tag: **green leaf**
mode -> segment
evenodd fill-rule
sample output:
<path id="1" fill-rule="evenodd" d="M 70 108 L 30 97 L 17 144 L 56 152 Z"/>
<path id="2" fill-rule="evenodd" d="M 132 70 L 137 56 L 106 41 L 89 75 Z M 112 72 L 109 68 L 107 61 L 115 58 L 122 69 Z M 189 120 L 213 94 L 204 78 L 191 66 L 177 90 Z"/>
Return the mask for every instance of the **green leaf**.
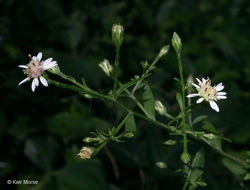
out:
<path id="1" fill-rule="evenodd" d="M 240 165 L 228 159 L 224 158 L 222 161 L 222 162 L 226 168 L 232 172 L 233 174 L 237 176 L 242 175 L 247 172 L 243 167 L 243 166 Z"/>
<path id="2" fill-rule="evenodd" d="M 143 100 L 143 104 L 144 108 L 148 115 L 151 119 L 155 119 L 155 100 L 152 92 L 148 84 L 146 84 L 144 88 L 144 90 L 142 96 Z"/>
<path id="3" fill-rule="evenodd" d="M 50 137 L 45 138 L 43 137 L 36 137 L 38 138 L 29 139 L 26 141 L 24 150 L 24 154 L 39 168 L 46 171 L 52 169 L 51 167 L 54 160 L 59 149 L 59 146 L 57 142 L 54 138 Z"/>
<path id="4" fill-rule="evenodd" d="M 146 75 L 140 78 L 134 79 L 129 82 L 125 83 L 127 84 L 121 84 L 120 82 L 120 86 L 122 86 L 116 91 L 117 95 L 117 97 L 126 89 L 137 83 L 137 82 L 141 80 L 141 81 L 148 77 L 149 76 L 151 75 L 149 74 Z"/>
<path id="5" fill-rule="evenodd" d="M 60 170 L 55 173 L 55 177 L 58 183 L 59 187 L 58 189 L 65 190 L 95 190 L 103 190 L 107 189 L 107 185 L 104 180 L 105 179 L 100 165 L 92 161 L 85 161 L 83 162 L 73 163 L 65 166 L 64 168 Z"/>
<path id="6" fill-rule="evenodd" d="M 244 179 L 245 181 L 250 180 L 250 173 L 247 173 L 244 177 Z"/>
<path id="7" fill-rule="evenodd" d="M 182 95 L 178 92 L 177 91 L 176 98 L 178 103 L 181 110 L 182 112 L 184 109 L 184 107 L 182 99 Z"/>
<path id="8" fill-rule="evenodd" d="M 207 121 L 203 121 L 202 126 L 203 129 L 209 132 L 216 134 L 217 132 L 215 128 L 211 123 Z"/>
<path id="9" fill-rule="evenodd" d="M 194 158 L 191 166 L 192 168 L 189 178 L 190 181 L 194 182 L 198 180 L 199 178 L 200 180 L 202 176 L 204 171 L 202 170 L 204 167 L 204 152 L 201 148 L 201 150 L 197 152 Z"/>
<path id="10" fill-rule="evenodd" d="M 201 115 L 197 117 L 193 120 L 192 124 L 198 123 L 199 122 L 207 118 L 207 116 L 205 115 Z"/>
<path id="11" fill-rule="evenodd" d="M 193 160 L 191 165 L 191 169 L 189 170 L 188 171 L 187 179 L 186 179 L 190 184 L 188 189 L 190 190 L 194 190 L 199 186 L 205 186 L 206 184 L 206 183 L 201 181 L 202 177 L 204 170 L 203 172 L 204 164 L 204 151 L 205 150 L 201 149 L 196 154 Z"/>
<path id="12" fill-rule="evenodd" d="M 130 114 L 130 115 L 126 121 L 125 124 L 125 131 L 128 132 L 135 132 L 136 130 L 136 124 L 134 119 L 134 115 L 132 114 Z"/>

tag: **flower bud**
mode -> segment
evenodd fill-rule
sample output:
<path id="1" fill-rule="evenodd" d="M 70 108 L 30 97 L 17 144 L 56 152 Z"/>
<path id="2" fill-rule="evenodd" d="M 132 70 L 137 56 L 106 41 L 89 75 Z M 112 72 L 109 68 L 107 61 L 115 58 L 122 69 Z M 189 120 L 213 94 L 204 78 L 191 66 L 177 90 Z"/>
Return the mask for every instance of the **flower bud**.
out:
<path id="1" fill-rule="evenodd" d="M 162 169 L 169 167 L 163 162 L 157 162 L 155 163 L 157 167 L 162 168 L 164 168 Z"/>
<path id="2" fill-rule="evenodd" d="M 162 47 L 158 55 L 160 56 L 158 57 L 161 57 L 168 53 L 169 47 L 169 45 L 165 45 L 167 46 Z"/>
<path id="3" fill-rule="evenodd" d="M 168 145 L 171 146 L 176 144 L 176 141 L 174 140 L 170 140 L 172 139 L 168 140 L 163 143 L 164 145 Z"/>
<path id="4" fill-rule="evenodd" d="M 211 139 L 212 139 L 216 137 L 214 134 L 210 133 L 202 135 L 206 138 Z"/>
<path id="5" fill-rule="evenodd" d="M 92 96 L 89 94 L 84 94 L 84 97 L 87 99 L 92 99 Z"/>
<path id="6" fill-rule="evenodd" d="M 81 149 L 79 154 L 76 154 L 81 157 L 79 158 L 86 159 L 90 159 L 92 154 L 94 153 L 94 148 L 92 147 L 82 147 L 82 149 Z"/>
<path id="7" fill-rule="evenodd" d="M 98 63 L 99 66 L 107 76 L 112 76 L 113 68 L 111 64 L 110 64 L 108 60 L 104 59 L 99 65 Z"/>
<path id="8" fill-rule="evenodd" d="M 116 47 L 117 46 L 121 46 L 123 41 L 124 31 L 124 29 L 122 25 L 118 24 L 114 24 L 112 28 L 112 39 Z"/>
<path id="9" fill-rule="evenodd" d="M 172 41 L 172 45 L 177 53 L 180 53 L 181 52 L 182 44 L 181 40 L 179 36 L 175 31 L 173 34 Z"/>
<path id="10" fill-rule="evenodd" d="M 191 157 L 189 153 L 185 153 L 185 152 L 181 154 L 181 159 L 183 163 L 187 164 L 191 159 Z"/>
<path id="11" fill-rule="evenodd" d="M 165 106 L 158 100 L 156 100 L 155 103 L 155 110 L 161 115 L 165 115 L 167 112 Z"/>
<path id="12" fill-rule="evenodd" d="M 96 141 L 98 141 L 98 139 L 96 138 L 87 137 L 82 140 L 87 143 L 88 143 Z"/>
<path id="13" fill-rule="evenodd" d="M 55 74 L 60 74 L 61 72 L 59 67 L 58 66 L 58 65 L 55 66 L 47 70 L 50 71 L 48 72 Z"/>
<path id="14" fill-rule="evenodd" d="M 190 74 L 187 79 L 187 83 L 190 84 L 191 84 L 195 81 L 193 81 L 193 76 Z"/>
<path id="15" fill-rule="evenodd" d="M 128 132 L 123 135 L 123 136 L 127 138 L 131 138 L 134 137 L 134 133 L 132 132 Z"/>

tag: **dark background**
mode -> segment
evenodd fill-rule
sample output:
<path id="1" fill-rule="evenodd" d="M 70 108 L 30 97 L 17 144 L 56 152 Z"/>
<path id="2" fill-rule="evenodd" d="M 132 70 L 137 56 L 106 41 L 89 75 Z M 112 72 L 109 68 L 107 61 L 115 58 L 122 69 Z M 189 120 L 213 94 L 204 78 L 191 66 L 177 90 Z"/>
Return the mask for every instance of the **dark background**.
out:
<path id="1" fill-rule="evenodd" d="M 245 151 L 249 149 L 250 137 L 250 87 L 249 21 L 250 6 L 248 0 L 220 0 L 216 1 L 210 0 L 170 0 L 166 1 L 158 0 L 148 2 L 141 0 L 130 1 L 52 0 L 0 0 L 0 123 L 0 183 L 4 188 L 31 189 L 60 189 L 65 190 L 84 189 L 88 190 L 155 189 L 181 189 L 184 182 L 183 174 L 174 171 L 182 166 L 179 157 L 182 150 L 181 140 L 177 145 L 170 147 L 163 147 L 164 140 L 179 138 L 169 136 L 167 132 L 136 118 L 137 130 L 136 137 L 123 143 L 112 143 L 108 145 L 108 150 L 115 159 L 119 170 L 119 178 L 116 178 L 108 154 L 103 150 L 94 159 L 86 161 L 80 160 L 76 155 L 84 144 L 82 138 L 91 136 L 90 132 L 99 129 L 106 131 L 119 122 L 125 113 L 121 108 L 110 103 L 97 100 L 87 100 L 71 91 L 58 88 L 52 85 L 47 88 L 39 86 L 33 94 L 30 81 L 19 87 L 17 85 L 25 76 L 17 65 L 29 63 L 28 53 L 35 55 L 42 50 L 44 58 L 53 57 L 63 72 L 79 79 L 83 75 L 92 88 L 107 94 L 112 88 L 113 82 L 98 68 L 98 63 L 105 58 L 114 63 L 114 48 L 111 38 L 111 28 L 114 23 L 121 23 L 125 29 L 125 37 L 121 52 L 120 80 L 125 83 L 136 74 L 141 74 L 140 61 L 147 60 L 151 63 L 162 46 L 171 43 L 171 38 L 174 31 L 180 35 L 183 43 L 183 62 L 185 79 L 190 73 L 197 77 L 210 77 L 213 84 L 224 83 L 229 98 L 218 102 L 221 111 L 217 113 L 210 108 L 208 104 L 202 104 L 193 109 L 193 116 L 203 114 L 208 115 L 208 119 L 214 126 L 219 134 L 231 139 L 233 143 L 223 142 L 223 150 L 245 159 Z M 149 81 L 155 97 L 163 102 L 171 114 L 177 114 L 178 106 L 175 99 L 177 85 L 173 78 L 178 76 L 178 69 L 174 49 L 171 47 L 169 54 L 160 61 Z M 222 189 L 233 190 L 240 189 L 241 177 L 233 175 L 223 164 L 220 156 L 201 143 L 190 141 L 189 148 L 192 155 L 201 147 L 205 147 L 205 169 L 204 179 L 208 185 L 205 189 L 213 190 Z M 40 185 L 6 185 L 6 179 L 23 179 L 38 180 Z M 158 160 L 168 163 L 169 169 L 159 169 L 154 165 Z M 158 117 L 162 122 L 166 119 Z"/>

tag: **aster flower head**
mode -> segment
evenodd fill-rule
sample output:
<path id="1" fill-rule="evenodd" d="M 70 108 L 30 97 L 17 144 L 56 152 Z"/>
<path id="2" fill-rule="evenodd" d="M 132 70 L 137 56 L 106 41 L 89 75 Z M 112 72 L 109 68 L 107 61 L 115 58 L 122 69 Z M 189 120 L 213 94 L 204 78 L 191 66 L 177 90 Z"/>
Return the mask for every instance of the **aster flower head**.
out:
<path id="1" fill-rule="evenodd" d="M 203 77 L 202 80 L 202 81 L 197 78 L 195 79 L 198 81 L 198 85 L 194 83 L 191 84 L 196 88 L 197 92 L 198 93 L 192 94 L 190 94 L 186 97 L 189 98 L 196 97 L 200 97 L 196 102 L 196 103 L 200 103 L 205 100 L 206 101 L 208 101 L 212 109 L 213 109 L 218 112 L 219 112 L 219 108 L 216 102 L 218 100 L 222 99 L 226 99 L 226 92 L 221 92 L 224 88 L 223 84 L 221 83 L 215 86 L 211 86 L 211 81 L 208 77 L 206 81 Z"/>
<path id="2" fill-rule="evenodd" d="M 37 55 L 32 57 L 29 55 L 31 59 L 29 63 L 26 65 L 19 65 L 17 66 L 24 69 L 23 72 L 28 76 L 17 85 L 20 85 L 26 82 L 27 81 L 32 80 L 31 88 L 34 93 L 36 87 L 39 86 L 39 80 L 43 85 L 47 87 L 48 86 L 48 82 L 47 81 L 42 75 L 44 71 L 56 66 L 58 66 L 57 65 L 56 61 L 52 61 L 53 58 L 49 58 L 44 61 L 42 59 L 42 54 L 40 51 Z"/>
<path id="3" fill-rule="evenodd" d="M 94 152 L 94 148 L 90 147 L 81 147 L 83 148 L 79 151 L 81 152 L 77 154 L 80 158 L 85 159 L 90 159 L 92 155 Z"/>

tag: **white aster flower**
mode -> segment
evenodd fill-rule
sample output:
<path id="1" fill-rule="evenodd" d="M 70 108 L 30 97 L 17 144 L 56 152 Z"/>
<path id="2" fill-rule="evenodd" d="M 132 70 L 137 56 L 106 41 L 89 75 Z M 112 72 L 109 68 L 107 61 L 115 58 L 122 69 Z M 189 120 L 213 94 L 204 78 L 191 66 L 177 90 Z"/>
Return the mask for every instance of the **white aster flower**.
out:
<path id="1" fill-rule="evenodd" d="M 203 77 L 202 80 L 202 81 L 197 78 L 195 79 L 198 81 L 198 85 L 194 83 L 191 84 L 197 89 L 198 93 L 188 95 L 187 98 L 190 98 L 198 96 L 200 97 L 196 102 L 196 103 L 200 103 L 205 100 L 206 101 L 208 101 L 212 109 L 213 109 L 218 112 L 219 112 L 219 108 L 216 102 L 218 100 L 222 99 L 226 99 L 226 92 L 219 92 L 224 89 L 224 87 L 222 83 L 219 83 L 219 84 L 215 86 L 211 86 L 211 81 L 208 77 L 206 81 Z"/>
<path id="2" fill-rule="evenodd" d="M 37 55 L 32 57 L 30 55 L 31 59 L 30 62 L 26 65 L 18 65 L 18 67 L 23 68 L 24 74 L 26 74 L 28 76 L 17 85 L 20 85 L 31 79 L 32 79 L 32 81 L 31 88 L 34 93 L 36 86 L 39 86 L 39 79 L 43 85 L 47 87 L 48 86 L 48 82 L 47 81 L 42 75 L 44 71 L 49 69 L 57 65 L 56 61 L 52 61 L 52 58 L 49 58 L 44 61 L 42 60 L 41 62 L 42 57 L 42 53 L 40 51 Z"/>

